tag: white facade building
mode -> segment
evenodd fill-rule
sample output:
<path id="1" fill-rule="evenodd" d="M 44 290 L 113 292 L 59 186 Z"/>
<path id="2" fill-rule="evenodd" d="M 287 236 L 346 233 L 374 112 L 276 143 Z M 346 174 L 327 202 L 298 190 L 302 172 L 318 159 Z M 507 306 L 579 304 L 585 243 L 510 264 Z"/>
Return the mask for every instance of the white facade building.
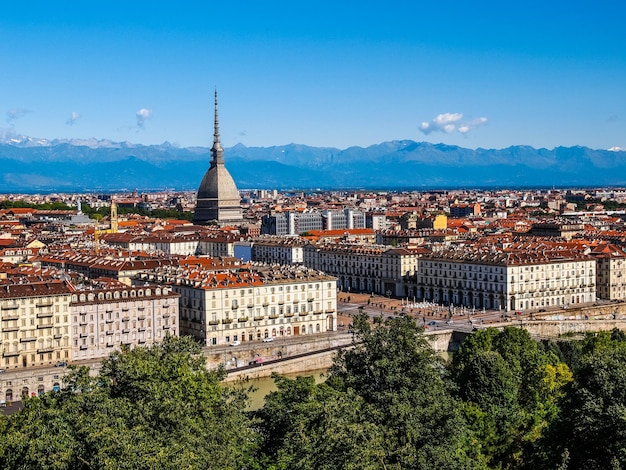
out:
<path id="1" fill-rule="evenodd" d="M 198 268 L 186 269 L 167 269 L 143 275 L 147 281 L 157 278 L 171 286 L 173 290 L 180 294 L 180 331 L 182 335 L 190 335 L 207 345 L 223 345 L 235 341 L 259 341 L 266 338 L 315 334 L 337 330 L 337 286 L 335 278 L 303 267 L 285 266 L 255 267 L 255 271 L 243 269 L 234 270 L 210 271 Z"/>
<path id="2" fill-rule="evenodd" d="M 527 243 L 522 246 L 496 250 L 492 247 L 466 245 L 445 248 L 420 259 L 415 291 L 409 294 L 419 300 L 425 300 L 448 305 L 458 305 L 483 309 L 501 309 L 507 311 L 523 310 L 592 302 L 596 300 L 596 261 L 588 255 L 561 247 L 536 245 L 532 250 Z"/>

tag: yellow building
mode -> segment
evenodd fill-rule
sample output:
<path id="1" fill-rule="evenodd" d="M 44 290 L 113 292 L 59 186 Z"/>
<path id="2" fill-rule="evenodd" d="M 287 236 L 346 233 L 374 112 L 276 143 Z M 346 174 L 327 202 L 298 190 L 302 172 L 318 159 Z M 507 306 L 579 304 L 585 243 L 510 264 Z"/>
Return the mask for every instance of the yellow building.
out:
<path id="1" fill-rule="evenodd" d="M 448 218 L 447 215 L 443 214 L 438 214 L 435 218 L 433 224 L 433 229 L 436 230 L 441 230 L 445 231 L 447 228 L 447 222 Z"/>

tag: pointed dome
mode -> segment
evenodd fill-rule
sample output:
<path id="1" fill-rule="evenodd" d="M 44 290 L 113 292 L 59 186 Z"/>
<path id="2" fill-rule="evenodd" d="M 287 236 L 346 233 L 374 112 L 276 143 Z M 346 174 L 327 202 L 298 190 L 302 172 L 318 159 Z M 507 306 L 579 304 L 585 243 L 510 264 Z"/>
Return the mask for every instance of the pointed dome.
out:
<path id="1" fill-rule="evenodd" d="M 211 152 L 211 163 L 201 182 L 197 194 L 197 199 L 194 220 L 194 224 L 205 224 L 216 223 L 220 225 L 235 224 L 243 222 L 239 192 L 233 179 L 224 164 L 223 150 L 220 144 L 217 95 L 217 90 L 215 96 L 215 111 L 214 140 Z"/>

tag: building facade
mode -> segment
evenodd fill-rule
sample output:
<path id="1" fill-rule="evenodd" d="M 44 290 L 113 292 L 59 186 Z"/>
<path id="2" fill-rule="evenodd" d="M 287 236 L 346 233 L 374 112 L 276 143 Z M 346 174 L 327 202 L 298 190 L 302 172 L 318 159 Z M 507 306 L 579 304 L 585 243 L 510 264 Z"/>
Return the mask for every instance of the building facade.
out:
<path id="1" fill-rule="evenodd" d="M 365 292 L 390 296 L 407 296 L 409 282 L 415 275 L 418 264 L 418 259 L 425 251 L 421 249 L 395 248 L 379 245 L 347 244 L 337 243 L 315 244 L 309 243 L 304 248 L 304 264 L 311 268 L 322 271 L 337 278 L 338 286 L 342 291 Z"/>
<path id="2" fill-rule="evenodd" d="M 464 306 L 479 309 L 497 309 L 507 311 L 514 311 L 592 302 L 596 300 L 596 263 L 592 257 L 575 251 L 563 249 L 542 249 L 538 246 L 536 250 L 494 250 L 487 247 L 456 246 L 442 249 L 420 259 L 415 288 L 408 294 L 418 300 L 424 300 L 447 305 Z"/>
<path id="3" fill-rule="evenodd" d="M 297 265 L 303 264 L 304 260 L 303 253 L 303 248 L 307 242 L 298 237 L 277 237 L 267 236 L 257 238 L 252 241 L 252 261 L 270 264 Z"/>
<path id="4" fill-rule="evenodd" d="M 0 286 L 0 337 L 2 341 L 2 362 L 0 367 L 4 369 L 16 369 L 37 366 L 48 366 L 57 362 L 71 359 L 71 318 L 70 305 L 72 289 L 68 283 L 60 280 L 49 280 L 41 282 L 30 282 L 14 283 L 9 281 Z"/>
<path id="5" fill-rule="evenodd" d="M 610 244 L 602 244 L 592 250 L 591 255 L 597 260 L 597 294 L 599 298 L 609 300 L 626 300 L 626 252 L 620 247 Z"/>
<path id="6" fill-rule="evenodd" d="M 263 266 L 250 270 L 245 269 L 212 271 L 201 269 L 169 269 L 143 275 L 146 280 L 157 278 L 171 286 L 174 291 L 180 294 L 180 334 L 193 336 L 199 341 L 209 346 L 224 345 L 233 342 L 261 341 L 265 338 L 316 334 L 337 330 L 336 279 L 331 276 L 302 267 L 286 266 Z"/>
<path id="7" fill-rule="evenodd" d="M 71 329 L 72 347 L 71 360 L 100 359 L 107 357 L 110 353 L 123 347 L 149 346 L 169 335 L 179 336 L 179 296 L 168 287 L 154 286 L 131 287 L 115 282 L 99 283 L 89 288 L 72 293 L 70 308 L 72 324 Z"/>

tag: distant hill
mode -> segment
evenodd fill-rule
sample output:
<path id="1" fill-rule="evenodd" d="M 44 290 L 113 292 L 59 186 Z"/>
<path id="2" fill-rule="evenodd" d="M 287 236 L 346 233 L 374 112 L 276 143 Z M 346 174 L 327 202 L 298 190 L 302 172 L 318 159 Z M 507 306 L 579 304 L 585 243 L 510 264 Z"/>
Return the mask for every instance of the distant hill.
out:
<path id="1" fill-rule="evenodd" d="M 294 144 L 263 148 L 238 145 L 225 150 L 226 165 L 240 189 L 251 188 L 301 189 L 366 188 L 378 189 L 411 188 L 420 189 L 472 187 L 626 186 L 626 151 L 596 150 L 584 147 L 558 147 L 552 150 L 518 146 L 501 149 L 468 149 L 455 146 L 401 140 L 378 144 L 366 148 L 352 147 L 345 149 L 311 147 Z M 169 188 L 183 190 L 196 189 L 208 167 L 210 156 L 208 148 L 181 148 L 168 144 L 146 146 L 95 140 L 71 141 L 45 141 L 28 138 L 13 139 L 0 143 L 0 192 L 75 191 L 109 191 L 129 189 L 152 190 Z"/>

